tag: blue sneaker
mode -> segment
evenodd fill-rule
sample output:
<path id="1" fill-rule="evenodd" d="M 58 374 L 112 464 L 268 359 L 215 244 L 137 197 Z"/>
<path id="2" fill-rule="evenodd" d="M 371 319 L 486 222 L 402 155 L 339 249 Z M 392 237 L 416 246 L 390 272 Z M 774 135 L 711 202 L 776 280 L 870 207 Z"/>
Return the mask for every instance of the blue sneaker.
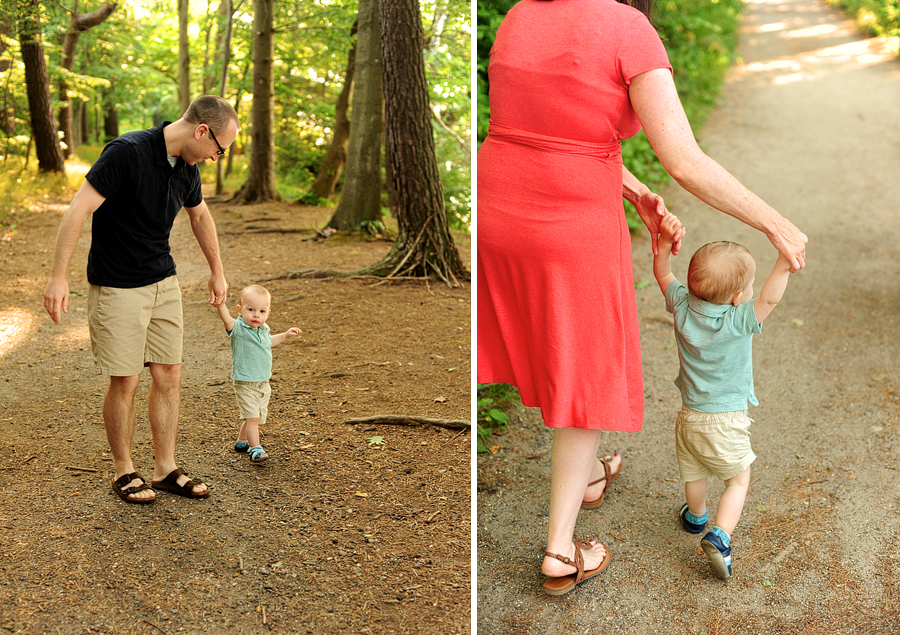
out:
<path id="1" fill-rule="evenodd" d="M 706 526 L 705 518 L 703 524 L 692 522 L 686 518 L 689 508 L 686 502 L 680 510 L 680 519 L 685 530 L 691 533 L 696 534 L 702 532 Z M 708 511 L 704 517 L 708 519 Z"/>
<path id="2" fill-rule="evenodd" d="M 269 458 L 267 453 L 264 450 L 261 445 L 252 447 L 248 451 L 249 458 L 253 462 L 262 462 Z"/>
<path id="3" fill-rule="evenodd" d="M 248 441 L 240 440 L 234 444 L 234 451 L 240 453 L 245 453 L 249 451 L 250 446 Z"/>
<path id="4" fill-rule="evenodd" d="M 721 538 L 712 532 L 708 532 L 702 539 L 700 545 L 708 557 L 712 571 L 719 578 L 727 580 L 732 576 L 731 562 L 731 557 L 732 549 L 730 545 L 727 548 Z"/>

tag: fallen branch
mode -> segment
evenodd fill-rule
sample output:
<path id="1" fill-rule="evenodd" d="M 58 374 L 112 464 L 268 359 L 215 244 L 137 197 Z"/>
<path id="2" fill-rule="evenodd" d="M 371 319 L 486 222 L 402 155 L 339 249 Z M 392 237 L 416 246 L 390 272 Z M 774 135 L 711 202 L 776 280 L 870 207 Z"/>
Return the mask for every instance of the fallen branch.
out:
<path id="1" fill-rule="evenodd" d="M 456 420 L 438 419 L 423 417 L 415 417 L 400 415 L 377 415 L 369 417 L 348 419 L 342 422 L 351 425 L 368 424 L 386 424 L 416 426 L 425 425 L 433 425 L 446 428 L 457 429 L 464 429 L 471 428 L 471 423 L 467 420 Z"/>
<path id="2" fill-rule="evenodd" d="M 156 629 L 161 633 L 165 635 L 167 635 L 166 631 L 165 631 L 158 626 L 146 620 L 140 620 L 143 622 Z"/>
<path id="3" fill-rule="evenodd" d="M 80 467 L 76 466 L 66 466 L 66 469 L 79 471 L 86 472 L 90 472 L 95 473 L 99 472 L 99 470 L 91 468 Z"/>

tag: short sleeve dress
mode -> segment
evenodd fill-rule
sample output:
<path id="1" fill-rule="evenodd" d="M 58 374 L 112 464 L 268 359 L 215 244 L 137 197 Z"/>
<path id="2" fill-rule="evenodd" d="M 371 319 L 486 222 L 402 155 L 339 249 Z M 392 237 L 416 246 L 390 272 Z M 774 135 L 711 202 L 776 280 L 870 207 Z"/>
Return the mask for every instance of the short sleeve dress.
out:
<path id="1" fill-rule="evenodd" d="M 522 0 L 510 10 L 497 32 L 489 63 L 491 118 L 489 133 L 477 156 L 477 371 L 479 383 L 506 382 L 517 386 L 525 406 L 540 406 L 546 426 L 626 431 L 641 429 L 644 402 L 630 235 L 623 210 L 621 140 L 637 133 L 641 127 L 627 97 L 631 78 L 654 68 L 671 68 L 665 50 L 654 28 L 640 11 L 614 0 Z"/>

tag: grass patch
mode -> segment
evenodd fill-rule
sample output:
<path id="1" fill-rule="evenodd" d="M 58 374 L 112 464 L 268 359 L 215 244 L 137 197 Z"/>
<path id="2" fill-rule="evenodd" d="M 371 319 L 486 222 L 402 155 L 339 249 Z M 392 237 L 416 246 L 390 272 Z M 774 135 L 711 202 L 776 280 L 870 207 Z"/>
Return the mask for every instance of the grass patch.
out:
<path id="1" fill-rule="evenodd" d="M 66 174 L 42 173 L 37 170 L 37 161 L 32 161 L 27 166 L 21 158 L 9 157 L 0 164 L 0 228 L 10 226 L 15 223 L 15 216 L 28 212 L 36 205 L 49 199 L 70 195 L 79 187 L 87 168 L 78 158 L 66 162 Z"/>
<path id="2" fill-rule="evenodd" d="M 490 442 L 492 435 L 500 435 L 508 429 L 510 417 L 509 412 L 518 408 L 520 404 L 518 392 L 515 387 L 504 383 L 490 383 L 488 384 L 479 384 L 477 388 L 477 452 L 482 453 L 490 451 Z"/>

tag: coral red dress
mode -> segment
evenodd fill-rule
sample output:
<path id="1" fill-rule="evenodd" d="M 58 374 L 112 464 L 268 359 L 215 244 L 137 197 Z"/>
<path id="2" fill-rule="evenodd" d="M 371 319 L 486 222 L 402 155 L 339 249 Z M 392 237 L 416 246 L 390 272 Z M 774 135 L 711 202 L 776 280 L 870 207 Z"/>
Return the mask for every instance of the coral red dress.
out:
<path id="1" fill-rule="evenodd" d="M 636 75 L 657 68 L 672 68 L 656 31 L 641 12 L 615 0 L 523 0 L 512 8 L 498 30 L 489 65 L 491 116 L 490 133 L 478 153 L 477 204 L 477 381 L 516 384 L 525 405 L 540 406 L 546 426 L 628 431 L 641 429 L 644 402 L 630 235 L 623 211 L 620 139 L 635 135 L 641 127 L 628 99 L 629 82 Z"/>

